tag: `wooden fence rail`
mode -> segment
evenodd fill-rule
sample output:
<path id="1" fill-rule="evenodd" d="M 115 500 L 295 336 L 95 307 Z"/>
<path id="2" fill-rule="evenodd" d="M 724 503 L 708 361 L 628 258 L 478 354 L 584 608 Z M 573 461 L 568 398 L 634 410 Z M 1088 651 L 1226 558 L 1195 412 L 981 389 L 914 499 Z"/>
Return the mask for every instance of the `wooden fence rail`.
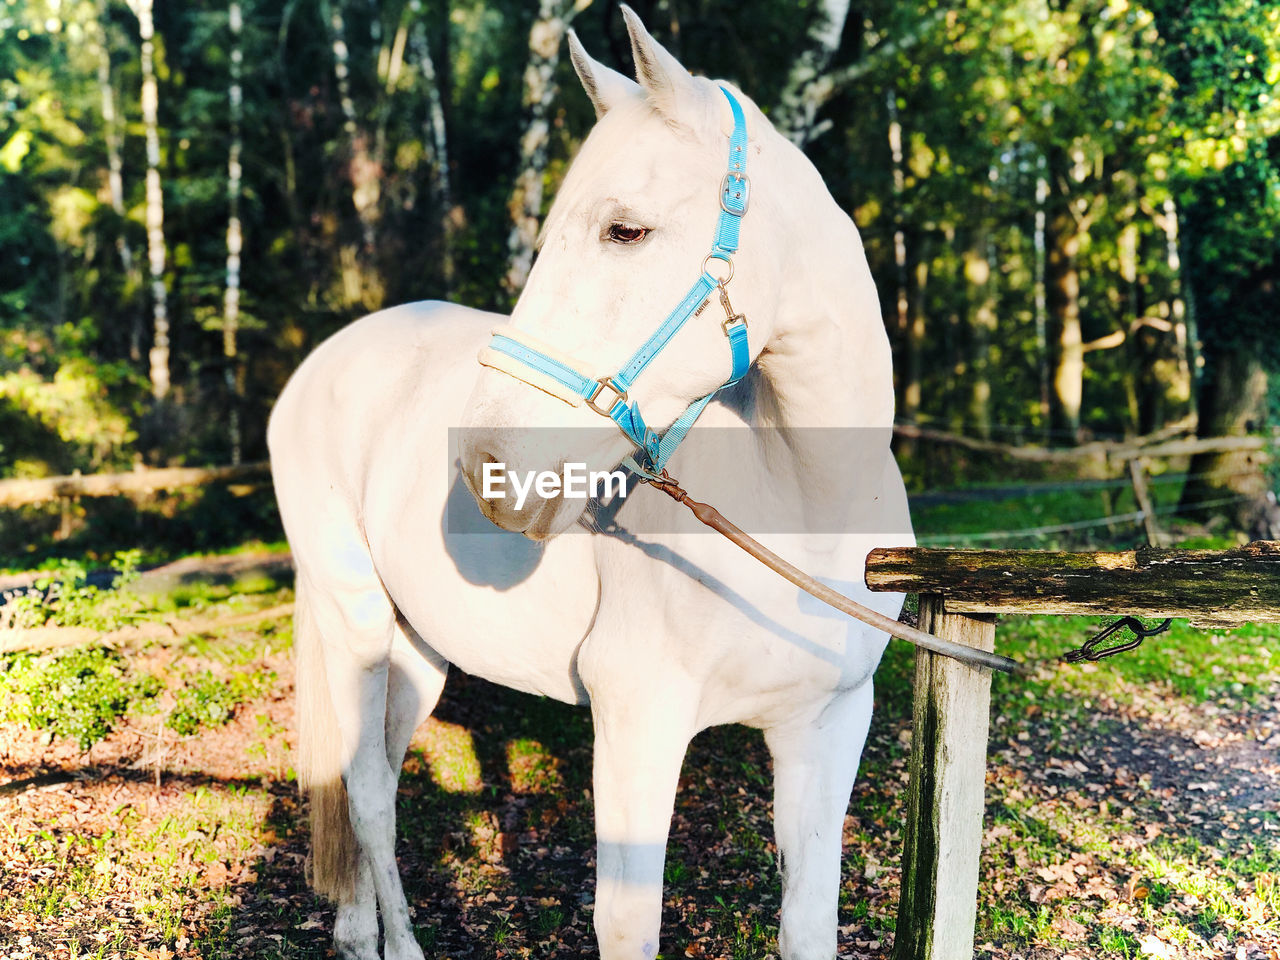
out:
<path id="1" fill-rule="evenodd" d="M 100 497 L 150 493 L 187 487 L 221 484 L 258 483 L 269 477 L 269 465 L 266 461 L 248 464 L 207 468 L 167 468 L 138 470 L 126 473 L 78 475 L 33 479 L 0 479 L 0 507 L 16 507 L 78 497 Z"/>
<path id="2" fill-rule="evenodd" d="M 1259 541 L 1238 549 L 1222 551 L 1141 550 L 1121 552 L 1085 553 L 894 548 L 872 550 L 867 559 L 865 580 L 870 590 L 919 592 L 921 628 L 946 638 L 992 651 L 996 641 L 995 613 L 1009 612 L 1051 614 L 1118 612 L 1140 616 L 1188 617 L 1197 625 L 1234 626 L 1252 622 L 1280 622 L 1280 542 Z M 904 833 L 903 878 L 892 960 L 971 960 L 973 949 L 989 716 L 990 673 L 918 649 L 916 663 L 907 825 Z"/>
<path id="3" fill-rule="evenodd" d="M 920 440 L 1001 456 L 1020 461 L 1050 464 L 1068 464 L 1091 460 L 1106 460 L 1124 463 L 1137 457 L 1158 458 L 1188 456 L 1200 453 L 1262 450 L 1275 442 L 1272 438 L 1256 436 L 1237 436 L 1202 438 L 1190 437 L 1170 439 L 1161 434 L 1124 441 L 1094 441 L 1067 448 L 1052 448 L 1033 445 L 1014 445 L 955 434 L 909 424 L 896 424 L 893 429 L 894 435 L 905 439 Z"/>
<path id="4" fill-rule="evenodd" d="M 1096 441 L 1065 449 L 1005 444 L 907 424 L 894 425 L 894 435 L 999 455 L 1028 462 L 1068 464 L 1101 459 L 1124 464 L 1139 458 L 1155 459 L 1193 455 L 1202 452 L 1262 451 L 1277 441 L 1270 437 L 1252 436 L 1208 438 L 1170 438 L 1171 429 L 1126 441 Z M 147 493 L 202 485 L 259 482 L 269 477 L 269 463 L 264 461 L 234 466 L 144 469 L 124 473 L 63 476 L 33 479 L 0 479 L 0 508 L 23 506 L 78 497 L 100 497 Z"/>

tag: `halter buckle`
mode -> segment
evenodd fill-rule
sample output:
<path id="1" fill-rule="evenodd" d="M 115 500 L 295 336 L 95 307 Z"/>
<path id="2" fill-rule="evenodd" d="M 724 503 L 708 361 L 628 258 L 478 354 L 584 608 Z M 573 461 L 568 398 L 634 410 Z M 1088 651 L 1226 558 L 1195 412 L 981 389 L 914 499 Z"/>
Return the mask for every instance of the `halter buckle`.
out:
<path id="1" fill-rule="evenodd" d="M 725 173 L 722 183 L 720 198 L 721 209 L 726 212 L 740 217 L 745 215 L 749 206 L 750 192 L 750 182 L 746 175 L 739 172 Z"/>
<path id="2" fill-rule="evenodd" d="M 596 387 L 589 396 L 585 398 L 585 402 L 588 407 L 602 416 L 610 417 L 612 409 L 620 402 L 626 402 L 628 398 L 627 391 L 619 389 L 613 381 L 612 377 L 596 379 Z M 602 406 L 596 402 L 597 398 L 607 387 L 615 396 L 606 406 Z"/>

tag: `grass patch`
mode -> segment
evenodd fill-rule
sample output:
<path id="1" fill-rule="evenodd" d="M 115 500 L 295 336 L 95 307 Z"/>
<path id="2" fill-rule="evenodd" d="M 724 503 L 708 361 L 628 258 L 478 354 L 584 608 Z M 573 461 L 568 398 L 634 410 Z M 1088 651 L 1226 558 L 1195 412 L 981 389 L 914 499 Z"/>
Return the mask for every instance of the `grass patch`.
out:
<path id="1" fill-rule="evenodd" d="M 239 671 L 224 679 L 217 677 L 208 669 L 195 676 L 188 678 L 177 694 L 175 704 L 166 721 L 166 726 L 183 736 L 192 735 L 202 727 L 219 727 L 230 721 L 237 707 L 261 695 L 274 684 L 277 678 L 275 672 Z"/>
<path id="2" fill-rule="evenodd" d="M 109 734 L 121 716 L 132 707 L 157 695 L 163 687 L 160 681 L 150 673 L 133 673 L 125 659 L 116 651 L 96 647 L 70 649 L 47 655 L 20 653 L 0 657 L 0 719 L 22 723 L 35 730 L 46 730 L 49 734 L 74 739 L 83 751 Z"/>
<path id="3" fill-rule="evenodd" d="M 1022 616 L 1002 618 L 996 634 L 1000 651 L 1025 661 L 1042 663 L 1035 676 L 1026 680 L 997 677 L 995 691 L 1032 693 L 1037 700 L 1064 706 L 1090 701 L 1106 694 L 1125 702 L 1157 688 L 1198 703 L 1214 702 L 1236 708 L 1261 703 L 1280 678 L 1280 652 L 1273 647 L 1280 630 L 1275 624 L 1248 624 L 1231 631 L 1193 629 L 1186 620 L 1175 620 L 1169 630 L 1146 640 L 1140 647 L 1098 664 L 1060 665 L 1059 658 L 1097 633 L 1109 618 Z"/>

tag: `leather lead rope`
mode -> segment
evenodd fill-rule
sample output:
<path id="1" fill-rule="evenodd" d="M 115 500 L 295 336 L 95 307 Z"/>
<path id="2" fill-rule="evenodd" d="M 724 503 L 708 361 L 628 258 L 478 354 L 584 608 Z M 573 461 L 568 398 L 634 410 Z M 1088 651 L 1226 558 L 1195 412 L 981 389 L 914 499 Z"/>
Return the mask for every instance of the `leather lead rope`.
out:
<path id="1" fill-rule="evenodd" d="M 1014 660 L 997 654 L 943 639 L 890 618 L 856 602 L 805 573 L 770 550 L 728 520 L 711 505 L 692 499 L 684 489 L 664 471 L 662 475 L 645 478 L 647 483 L 688 507 L 699 521 L 718 532 L 783 577 L 814 597 L 845 614 L 933 653 L 949 657 L 975 668 L 983 667 L 1025 677 L 1030 672 L 1026 666 Z"/>

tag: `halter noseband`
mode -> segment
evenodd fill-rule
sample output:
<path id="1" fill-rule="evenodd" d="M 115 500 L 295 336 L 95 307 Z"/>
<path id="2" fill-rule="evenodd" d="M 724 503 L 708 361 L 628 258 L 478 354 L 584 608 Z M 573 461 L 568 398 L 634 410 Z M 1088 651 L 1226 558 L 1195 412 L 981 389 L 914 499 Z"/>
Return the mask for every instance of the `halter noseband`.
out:
<path id="1" fill-rule="evenodd" d="M 749 182 L 745 176 L 747 137 L 745 118 L 740 104 L 727 89 L 720 87 L 732 111 L 734 126 L 730 135 L 728 169 L 721 183 L 719 220 L 711 251 L 704 259 L 700 275 L 683 299 L 618 372 L 594 379 L 578 371 L 581 364 L 552 347 L 507 324 L 496 329 L 488 346 L 481 350 L 478 362 L 503 372 L 576 406 L 584 404 L 596 413 L 609 418 L 643 451 L 641 463 L 632 458 L 624 463 L 645 478 L 660 475 L 667 460 L 717 391 L 738 382 L 750 367 L 746 316 L 734 313 L 726 289 L 733 276 L 732 255 L 738 251 L 740 224 L 749 204 Z M 693 402 L 665 433 L 659 434 L 645 424 L 636 401 L 629 400 L 628 392 L 637 378 L 691 317 L 700 315 L 716 291 L 725 316 L 721 326 L 729 342 L 732 361 L 731 377 L 719 388 Z M 728 270 L 722 279 L 711 274 L 707 268 L 712 260 L 721 260 Z"/>

